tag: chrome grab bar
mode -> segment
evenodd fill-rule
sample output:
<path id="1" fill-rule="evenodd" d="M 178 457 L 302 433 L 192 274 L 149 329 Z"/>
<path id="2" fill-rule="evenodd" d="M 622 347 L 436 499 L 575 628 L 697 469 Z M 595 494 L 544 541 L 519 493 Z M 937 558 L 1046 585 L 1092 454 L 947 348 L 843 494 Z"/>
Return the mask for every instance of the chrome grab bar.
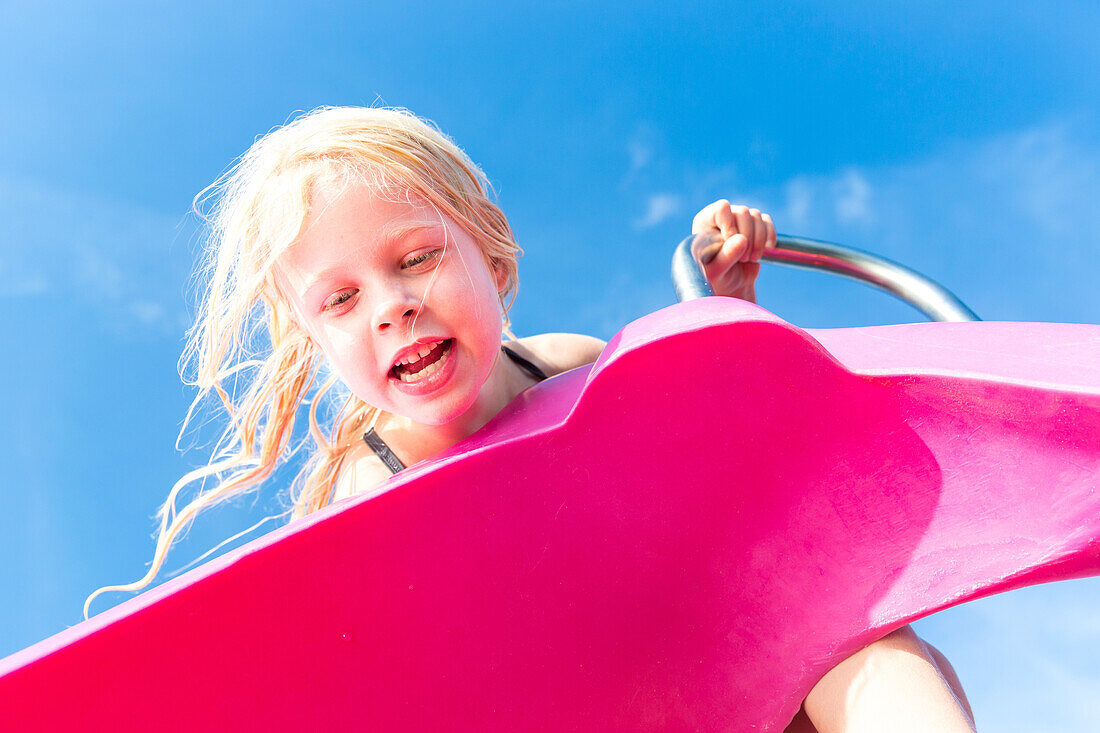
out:
<path id="1" fill-rule="evenodd" d="M 981 319 L 949 290 L 927 277 L 903 265 L 867 252 L 831 243 L 779 234 L 776 249 L 764 252 L 763 261 L 800 268 L 826 271 L 865 283 L 891 294 L 916 308 L 932 321 L 976 321 Z M 717 252 L 718 246 L 713 233 L 702 233 L 685 238 L 676 248 L 672 260 L 672 277 L 678 300 L 683 301 L 714 294 L 693 251 L 698 250 L 701 260 L 708 262 Z"/>

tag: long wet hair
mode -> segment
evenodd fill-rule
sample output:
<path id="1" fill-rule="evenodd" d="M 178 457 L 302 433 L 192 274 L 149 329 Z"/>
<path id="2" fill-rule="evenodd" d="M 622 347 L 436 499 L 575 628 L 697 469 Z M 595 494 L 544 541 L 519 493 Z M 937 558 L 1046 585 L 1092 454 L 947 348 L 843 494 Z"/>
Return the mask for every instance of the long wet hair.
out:
<path id="1" fill-rule="evenodd" d="M 207 465 L 181 476 L 157 514 L 160 521 L 153 561 L 145 576 L 132 583 L 99 588 L 84 603 L 85 618 L 93 598 L 106 591 L 137 591 L 152 583 L 172 544 L 201 511 L 259 486 L 288 455 L 296 418 L 307 398 L 311 456 L 290 486 L 293 517 L 304 516 L 329 504 L 345 457 L 379 415 L 379 410 L 347 392 L 341 408 L 319 419 L 317 406 L 339 380 L 321 368 L 325 356 L 295 319 L 275 283 L 273 262 L 300 237 L 314 188 L 324 182 L 365 183 L 381 191 L 399 191 L 428 204 L 458 224 L 477 242 L 491 270 L 505 275 L 501 298 L 505 321 L 517 287 L 517 259 L 520 251 L 504 214 L 489 198 L 493 191 L 484 174 L 455 143 L 432 124 L 403 109 L 325 107 L 309 112 L 259 138 L 227 172 L 196 197 L 194 208 L 208 225 L 208 246 L 198 274 L 206 290 L 180 362 L 181 377 L 199 389 L 180 432 L 182 438 L 199 406 L 214 394 L 228 421 Z M 181 492 L 198 483 L 198 491 L 180 507 Z"/>

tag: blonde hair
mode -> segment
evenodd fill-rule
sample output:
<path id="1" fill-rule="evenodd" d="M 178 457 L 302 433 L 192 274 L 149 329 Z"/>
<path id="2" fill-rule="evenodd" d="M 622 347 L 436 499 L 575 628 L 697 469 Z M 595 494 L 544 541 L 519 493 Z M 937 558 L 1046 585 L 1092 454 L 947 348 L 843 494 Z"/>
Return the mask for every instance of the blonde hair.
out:
<path id="1" fill-rule="evenodd" d="M 210 227 L 209 245 L 201 272 L 207 284 L 200 310 L 181 358 L 181 377 L 200 389 L 180 429 L 183 436 L 198 406 L 213 392 L 229 419 L 207 465 L 184 475 L 173 487 L 158 515 L 160 521 L 155 552 L 148 572 L 137 582 L 100 588 L 84 602 L 85 619 L 92 599 L 107 591 L 137 591 L 149 585 L 163 565 L 169 547 L 200 511 L 258 486 L 289 454 L 296 415 L 316 382 L 324 355 L 297 323 L 274 283 L 273 261 L 297 240 L 308 215 L 311 193 L 318 184 L 335 178 L 366 183 L 380 191 L 397 189 L 432 206 L 462 227 L 479 245 L 491 269 L 505 275 L 501 298 L 507 332 L 507 311 L 516 294 L 518 247 L 505 216 L 490 199 L 492 189 L 485 175 L 454 142 L 432 124 L 403 109 L 326 107 L 311 111 L 259 138 L 227 172 L 195 198 L 194 208 Z M 349 394 L 324 431 L 318 421 L 318 403 L 338 382 L 331 375 L 311 395 L 308 413 L 309 433 L 316 450 L 292 483 L 293 517 L 303 516 L 329 504 L 344 458 L 379 415 L 378 409 Z M 180 508 L 176 505 L 183 489 L 200 481 L 197 494 Z"/>

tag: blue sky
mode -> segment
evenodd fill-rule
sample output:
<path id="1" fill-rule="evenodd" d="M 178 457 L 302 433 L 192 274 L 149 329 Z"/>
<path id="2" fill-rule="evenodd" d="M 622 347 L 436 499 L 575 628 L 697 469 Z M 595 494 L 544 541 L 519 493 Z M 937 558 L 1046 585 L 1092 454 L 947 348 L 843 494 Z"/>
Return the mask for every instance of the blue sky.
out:
<path id="1" fill-rule="evenodd" d="M 671 302 L 668 256 L 698 208 L 720 196 L 752 203 L 772 213 L 781 232 L 849 243 L 907 263 L 946 284 L 985 319 L 1100 322 L 1098 271 L 1100 164 L 1100 10 L 1089 2 L 896 4 L 794 1 L 780 7 L 763 4 L 513 3 L 403 4 L 326 3 L 323 10 L 271 1 L 259 12 L 223 3 L 2 3 L 0 92 L 7 112 L 0 119 L 0 332 L 7 357 L 0 362 L 8 407 L 0 417 L 2 583 L 12 599 L 0 613 L 0 655 L 12 652 L 79 621 L 81 601 L 94 587 L 140 577 L 151 552 L 152 515 L 179 474 L 203 461 L 202 450 L 175 452 L 175 437 L 190 397 L 175 372 L 191 305 L 190 267 L 202 244 L 188 205 L 253 139 L 294 113 L 323 104 L 402 105 L 436 121 L 486 170 L 526 252 L 513 322 L 519 335 L 562 329 L 607 337 L 631 319 Z M 954 609 L 919 626 L 956 663 L 984 729 L 1032 731 L 1100 728 L 1100 584 L 1092 580 L 1023 591 Z M 760 303 L 799 326 L 832 327 L 918 320 L 916 312 L 857 285 L 766 267 L 758 288 Z M 278 507 L 269 488 L 258 498 L 207 514 L 169 559 L 174 569 Z"/>

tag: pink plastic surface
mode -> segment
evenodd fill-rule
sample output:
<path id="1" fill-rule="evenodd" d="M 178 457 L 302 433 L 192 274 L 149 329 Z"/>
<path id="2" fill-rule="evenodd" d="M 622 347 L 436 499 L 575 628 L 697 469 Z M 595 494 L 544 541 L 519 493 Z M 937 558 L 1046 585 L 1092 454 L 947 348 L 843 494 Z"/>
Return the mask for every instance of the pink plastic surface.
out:
<path id="1" fill-rule="evenodd" d="M 955 603 L 1025 585 L 1100 573 L 1100 326 L 1052 324 L 930 324 L 805 332 L 739 300 L 705 299 L 654 313 L 623 328 L 593 367 L 568 373 L 530 389 L 485 429 L 447 454 L 395 476 L 381 496 L 346 501 L 267 536 L 0 662 L 0 729 L 38 730 L 571 730 L 782 730 L 819 677 L 844 657 L 900 625 Z"/>

